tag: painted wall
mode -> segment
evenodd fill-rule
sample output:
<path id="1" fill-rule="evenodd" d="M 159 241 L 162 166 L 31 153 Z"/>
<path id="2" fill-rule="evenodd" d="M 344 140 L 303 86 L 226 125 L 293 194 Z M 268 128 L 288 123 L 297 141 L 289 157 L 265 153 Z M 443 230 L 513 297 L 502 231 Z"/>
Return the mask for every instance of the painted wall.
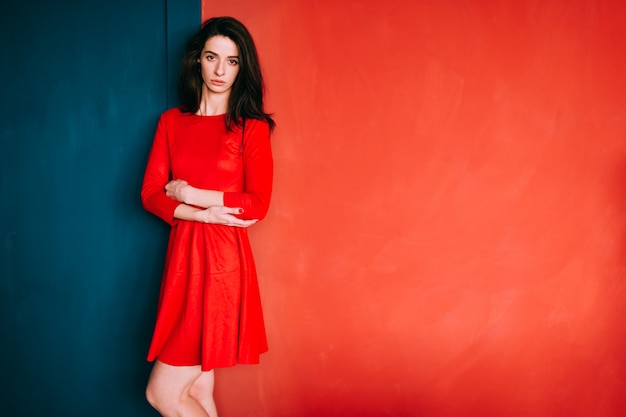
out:
<path id="1" fill-rule="evenodd" d="M 269 109 L 274 112 L 279 126 L 273 139 L 277 167 L 274 198 L 269 217 L 252 231 L 262 288 L 271 349 L 260 365 L 218 371 L 218 401 L 224 416 L 483 416 L 618 417 L 626 413 L 626 239 L 626 53 L 625 3 L 614 0 L 374 1 L 203 0 L 203 17 L 228 14 L 240 18 L 255 35 L 267 79 Z"/>
<path id="2" fill-rule="evenodd" d="M 145 358 L 153 323 L 168 227 L 142 209 L 139 196 L 140 184 L 159 113 L 176 102 L 167 91 L 177 75 L 168 70 L 167 61 L 179 61 L 184 41 L 200 20 L 200 5 L 196 0 L 171 2 L 146 0 L 69 1 L 57 2 L 32 0 L 4 5 L 0 14 L 0 92 L 0 399 L 0 417 L 61 416 L 65 417 L 156 416 L 144 398 L 144 389 L 150 367 Z"/>

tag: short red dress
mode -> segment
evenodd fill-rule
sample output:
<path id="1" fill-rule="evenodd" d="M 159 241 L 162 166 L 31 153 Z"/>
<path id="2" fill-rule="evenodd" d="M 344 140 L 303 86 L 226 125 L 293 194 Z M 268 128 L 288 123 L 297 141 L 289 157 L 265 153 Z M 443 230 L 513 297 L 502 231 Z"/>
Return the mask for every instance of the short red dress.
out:
<path id="1" fill-rule="evenodd" d="M 202 370 L 233 366 L 237 363 L 255 364 L 259 362 L 259 355 L 268 350 L 256 271 L 246 228 L 210 224 L 174 219 L 174 211 L 180 203 L 166 196 L 164 188 L 170 178 L 183 179 L 196 188 L 224 191 L 224 206 L 241 208 L 245 211 L 239 217 L 246 219 L 261 219 L 267 214 L 272 188 L 273 164 L 270 143 L 270 129 L 265 121 L 247 119 L 244 129 L 236 128 L 229 133 L 225 126 L 225 116 L 202 116 L 181 112 L 178 108 L 168 110 L 161 115 L 145 172 L 141 196 L 145 208 L 171 225 L 158 306 L 156 323 L 148 355 L 148 361 L 159 360 L 166 364 L 178 366 L 201 365 Z"/>

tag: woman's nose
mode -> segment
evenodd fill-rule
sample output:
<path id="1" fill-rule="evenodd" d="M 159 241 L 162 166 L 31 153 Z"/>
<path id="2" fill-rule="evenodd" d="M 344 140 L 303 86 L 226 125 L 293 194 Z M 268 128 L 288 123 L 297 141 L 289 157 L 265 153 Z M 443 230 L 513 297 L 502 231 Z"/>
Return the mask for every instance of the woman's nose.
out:
<path id="1" fill-rule="evenodd" d="M 216 66 L 215 67 L 215 74 L 218 75 L 222 75 L 225 73 L 224 69 L 224 65 L 226 65 L 222 62 L 218 62 Z"/>

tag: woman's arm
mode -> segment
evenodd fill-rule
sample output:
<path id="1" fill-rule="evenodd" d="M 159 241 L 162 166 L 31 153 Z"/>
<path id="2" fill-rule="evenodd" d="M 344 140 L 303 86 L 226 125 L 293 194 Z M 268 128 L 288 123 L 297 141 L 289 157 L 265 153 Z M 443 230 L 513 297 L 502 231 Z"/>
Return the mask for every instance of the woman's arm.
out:
<path id="1" fill-rule="evenodd" d="M 210 207 L 206 209 L 198 209 L 169 197 L 169 192 L 164 191 L 169 181 L 170 173 L 170 159 L 167 133 L 168 111 L 160 117 L 144 176 L 141 193 L 142 204 L 146 210 L 156 215 L 171 225 L 175 225 L 176 219 L 241 227 L 247 227 L 255 223 L 254 219 L 241 220 L 234 215 L 240 214 L 242 209 L 238 207 L 224 207 L 221 199 L 213 201 Z M 222 192 L 215 192 L 222 196 Z"/>
<path id="2" fill-rule="evenodd" d="M 171 180 L 165 187 L 166 195 L 171 198 L 183 203 L 195 206 L 207 208 L 213 206 L 224 206 L 223 197 L 224 193 L 220 191 L 200 189 L 189 185 L 185 180 Z"/>
<path id="3" fill-rule="evenodd" d="M 174 212 L 174 217 L 178 219 L 192 221 L 238 227 L 248 227 L 259 221 L 255 219 L 249 220 L 243 220 L 235 217 L 235 214 L 240 214 L 242 209 L 236 208 L 232 208 L 221 206 L 212 206 L 206 209 L 200 209 L 184 204 L 179 204 Z"/>
<path id="4" fill-rule="evenodd" d="M 256 120 L 249 120 L 247 125 L 243 151 L 244 179 L 245 188 L 243 192 L 225 192 L 201 189 L 190 186 L 185 180 L 171 180 L 165 187 L 167 196 L 182 203 L 200 207 L 222 206 L 239 207 L 244 210 L 238 217 L 244 219 L 263 219 L 268 211 L 272 189 L 273 175 L 273 161 L 270 143 L 270 132 L 267 123 Z"/>
<path id="5" fill-rule="evenodd" d="M 167 133 L 167 126 L 170 113 L 166 112 L 161 115 L 158 123 L 153 143 L 150 152 L 143 180 L 141 192 L 141 200 L 145 209 L 171 225 L 175 223 L 174 213 L 180 202 L 167 197 L 164 191 L 165 184 L 169 181 L 170 169 L 170 160 Z"/>

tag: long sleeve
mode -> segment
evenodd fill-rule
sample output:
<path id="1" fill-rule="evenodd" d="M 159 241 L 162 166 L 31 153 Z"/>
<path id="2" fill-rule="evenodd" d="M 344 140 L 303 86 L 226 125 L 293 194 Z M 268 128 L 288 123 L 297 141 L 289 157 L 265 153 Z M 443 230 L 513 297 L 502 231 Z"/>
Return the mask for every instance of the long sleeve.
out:
<path id="1" fill-rule="evenodd" d="M 268 123 L 256 120 L 248 120 L 245 129 L 243 151 L 244 185 L 244 192 L 225 192 L 223 197 L 225 206 L 243 208 L 244 212 L 239 217 L 243 219 L 263 219 L 267 213 L 269 207 L 272 190 L 273 176 L 273 161 L 270 142 L 270 132 Z"/>
<path id="2" fill-rule="evenodd" d="M 164 113 L 160 118 L 151 150 L 149 156 L 144 176 L 141 194 L 142 203 L 145 209 L 159 217 L 169 224 L 174 225 L 176 221 L 174 217 L 174 212 L 177 206 L 181 203 L 166 196 L 164 188 L 170 177 L 170 159 L 167 132 L 167 113 Z"/>

